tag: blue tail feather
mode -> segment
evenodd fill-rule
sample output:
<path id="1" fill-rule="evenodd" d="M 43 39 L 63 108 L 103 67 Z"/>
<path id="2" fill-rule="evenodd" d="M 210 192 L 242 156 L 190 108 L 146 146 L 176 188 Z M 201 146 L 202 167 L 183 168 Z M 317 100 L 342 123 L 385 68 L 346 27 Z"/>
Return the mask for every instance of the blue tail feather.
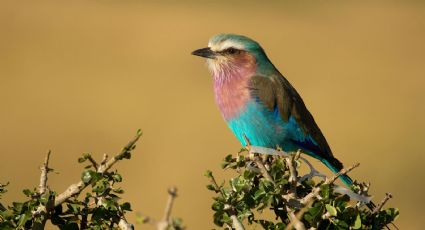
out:
<path id="1" fill-rule="evenodd" d="M 334 173 L 338 173 L 342 168 L 340 169 L 335 166 L 336 165 L 331 164 L 328 160 L 324 159 L 321 161 Z M 353 181 L 349 176 L 345 175 L 342 175 L 339 177 L 346 186 L 350 187 L 353 183 Z"/>

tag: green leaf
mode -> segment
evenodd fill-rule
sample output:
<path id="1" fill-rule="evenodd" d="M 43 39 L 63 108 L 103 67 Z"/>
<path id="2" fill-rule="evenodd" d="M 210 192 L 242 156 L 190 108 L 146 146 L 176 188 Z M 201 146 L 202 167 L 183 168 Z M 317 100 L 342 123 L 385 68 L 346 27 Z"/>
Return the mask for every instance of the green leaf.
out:
<path id="1" fill-rule="evenodd" d="M 257 190 L 254 194 L 254 198 L 255 200 L 259 200 L 263 198 L 266 194 L 267 193 L 263 190 L 265 189 L 261 189 Z"/>
<path id="2" fill-rule="evenodd" d="M 132 211 L 131 208 L 131 206 L 129 202 L 126 202 L 120 205 L 122 210 L 131 211 Z"/>
<path id="3" fill-rule="evenodd" d="M 232 178 L 230 181 L 231 187 L 232 185 L 232 189 L 236 192 L 240 192 L 242 190 L 245 185 L 245 180 L 243 178 L 235 177 L 237 178 Z"/>
<path id="4" fill-rule="evenodd" d="M 385 209 L 386 214 L 392 218 L 394 221 L 399 215 L 399 210 L 395 208 L 387 208 L 389 209 Z"/>
<path id="5" fill-rule="evenodd" d="M 208 178 L 212 178 L 213 176 L 212 171 L 208 170 L 204 173 L 204 177 L 205 176 Z"/>
<path id="6" fill-rule="evenodd" d="M 105 193 L 106 190 L 109 189 L 109 184 L 107 180 L 106 179 L 102 179 L 102 180 L 97 181 L 93 187 L 92 191 L 96 193 L 101 194 Z"/>
<path id="7" fill-rule="evenodd" d="M 114 188 L 112 191 L 118 194 L 123 194 L 124 192 L 124 190 L 120 188 Z"/>
<path id="8" fill-rule="evenodd" d="M 49 200 L 50 196 L 50 192 L 47 191 L 43 194 L 42 194 L 39 201 L 43 204 L 47 204 L 47 203 Z"/>
<path id="9" fill-rule="evenodd" d="M 27 221 L 31 219 L 31 213 L 27 213 L 29 212 L 22 214 L 19 216 L 18 224 L 17 222 L 18 225 L 18 228 L 23 227 L 26 223 Z"/>
<path id="10" fill-rule="evenodd" d="M 319 186 L 321 187 L 320 195 L 321 193 L 322 198 L 327 199 L 329 199 L 330 191 L 330 186 L 327 184 Z"/>
<path id="11" fill-rule="evenodd" d="M 336 208 L 329 204 L 326 204 L 325 206 L 327 211 L 328 211 L 331 216 L 337 216 L 337 212 Z"/>
<path id="12" fill-rule="evenodd" d="M 213 209 L 211 210 L 218 211 L 223 210 L 224 206 L 225 205 L 221 202 L 217 201 L 213 203 L 211 208 Z"/>
<path id="13" fill-rule="evenodd" d="M 233 161 L 233 157 L 230 153 L 229 155 L 227 155 L 224 159 L 225 162 L 232 162 Z"/>
<path id="14" fill-rule="evenodd" d="M 13 210 L 17 213 L 21 213 L 24 205 L 23 203 L 15 202 L 12 203 L 13 206 Z"/>
<path id="15" fill-rule="evenodd" d="M 217 191 L 217 189 L 214 185 L 210 184 L 209 184 L 206 186 L 208 190 L 215 191 Z"/>
<path id="16" fill-rule="evenodd" d="M 310 213 L 312 218 L 315 219 L 313 218 L 320 217 L 322 215 L 323 209 L 323 205 L 320 203 L 316 203 L 313 207 L 309 209 L 309 213 Z"/>
<path id="17" fill-rule="evenodd" d="M 353 228 L 354 229 L 360 229 L 362 226 L 360 214 L 358 214 L 354 223 Z"/>
<path id="18" fill-rule="evenodd" d="M 81 178 L 84 183 L 86 184 L 90 183 L 90 182 L 92 178 L 93 171 L 91 170 L 87 170 L 83 171 Z"/>
<path id="19" fill-rule="evenodd" d="M 349 229 L 349 225 L 343 220 L 336 219 L 336 220 L 333 221 L 339 226 L 337 227 L 339 227 L 343 229 Z"/>
<path id="20" fill-rule="evenodd" d="M 113 174 L 112 177 L 115 182 L 122 182 L 122 176 L 119 174 Z"/>
<path id="21" fill-rule="evenodd" d="M 80 211 L 80 206 L 77 204 L 68 203 L 67 206 L 70 211 L 75 214 L 78 214 Z"/>
<path id="22" fill-rule="evenodd" d="M 24 189 L 23 192 L 27 197 L 31 197 L 33 194 L 33 192 L 32 191 L 28 189 Z"/>
<path id="23" fill-rule="evenodd" d="M 78 162 L 81 163 L 85 162 L 91 155 L 90 153 L 85 153 L 81 156 L 83 157 L 78 158 Z"/>
<path id="24" fill-rule="evenodd" d="M 108 199 L 104 199 L 102 203 L 102 204 L 106 209 L 113 210 L 118 210 L 116 202 L 112 201 L 114 200 Z"/>

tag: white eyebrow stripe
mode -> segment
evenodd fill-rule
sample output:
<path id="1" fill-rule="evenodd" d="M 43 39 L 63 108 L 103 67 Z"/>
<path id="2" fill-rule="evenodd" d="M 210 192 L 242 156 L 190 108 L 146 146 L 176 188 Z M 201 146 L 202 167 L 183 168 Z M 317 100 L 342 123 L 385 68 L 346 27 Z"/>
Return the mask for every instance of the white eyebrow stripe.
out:
<path id="1" fill-rule="evenodd" d="M 208 46 L 213 51 L 222 51 L 228 48 L 232 47 L 237 49 L 244 50 L 244 46 L 243 45 L 232 40 L 226 40 L 217 44 L 215 44 L 209 43 Z"/>

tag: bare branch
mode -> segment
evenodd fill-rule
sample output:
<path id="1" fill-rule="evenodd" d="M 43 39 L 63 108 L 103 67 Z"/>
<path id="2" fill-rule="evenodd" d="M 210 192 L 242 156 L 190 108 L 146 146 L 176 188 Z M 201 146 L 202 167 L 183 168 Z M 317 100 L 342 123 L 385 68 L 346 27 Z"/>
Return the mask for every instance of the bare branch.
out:
<path id="1" fill-rule="evenodd" d="M 71 185 L 63 192 L 56 197 L 55 200 L 54 207 L 58 206 L 64 202 L 71 197 L 78 194 L 87 186 L 83 181 L 80 181 L 76 183 Z"/>
<path id="2" fill-rule="evenodd" d="M 287 206 L 288 216 L 289 216 L 290 222 L 285 229 L 286 230 L 291 230 L 293 226 L 296 230 L 304 230 L 306 229 L 304 224 L 298 219 L 301 218 L 295 215 L 295 211 Z"/>
<path id="3" fill-rule="evenodd" d="M 142 134 L 141 132 L 138 132 L 134 138 L 123 148 L 121 152 L 105 163 L 99 167 L 98 171 L 99 173 L 103 173 L 105 172 L 113 166 L 117 161 L 127 157 L 134 148 L 137 141 L 138 141 Z"/>
<path id="4" fill-rule="evenodd" d="M 151 225 L 155 226 L 157 230 L 164 230 L 171 229 L 169 228 L 174 229 L 173 226 L 171 215 L 172 210 L 175 198 L 177 197 L 177 188 L 173 186 L 174 187 L 169 188 L 168 191 L 168 199 L 165 207 L 164 214 L 163 218 L 159 221 L 147 216 L 143 216 L 143 220 L 142 223 L 150 224 Z"/>
<path id="5" fill-rule="evenodd" d="M 39 188 L 38 195 L 43 195 L 47 190 L 47 184 L 49 168 L 49 166 L 48 168 L 51 151 L 49 150 L 45 158 L 45 160 L 43 164 L 40 168 L 41 171 Z M 41 230 L 44 229 L 47 220 L 48 210 L 45 205 L 40 204 L 37 208 L 37 210 L 33 212 L 33 217 L 37 216 L 41 216 L 42 217 L 40 222 L 34 222 L 33 229 L 37 230 Z M 52 202 L 51 202 L 46 203 L 51 205 Z"/>
<path id="6" fill-rule="evenodd" d="M 332 177 L 331 178 L 326 180 L 323 184 L 332 184 L 342 175 L 344 175 L 348 173 L 361 164 L 357 163 L 347 168 L 342 169 L 342 170 L 337 173 Z M 302 198 L 300 202 L 305 205 L 318 195 L 321 190 L 321 187 L 316 187 L 308 194 L 303 198 Z"/>
<path id="7" fill-rule="evenodd" d="M 297 157 L 298 159 L 300 155 L 300 151 L 297 151 L 297 153 L 291 155 L 290 157 L 286 157 L 285 160 L 289 169 L 290 173 L 289 180 L 290 186 L 290 190 L 288 196 L 291 198 L 296 198 L 297 196 L 297 184 L 298 172 L 296 169 L 296 163 Z"/>
<path id="8" fill-rule="evenodd" d="M 122 230 L 134 230 L 134 226 L 126 221 L 126 219 L 122 216 L 119 222 L 118 227 Z"/>
<path id="9" fill-rule="evenodd" d="M 349 172 L 356 168 L 360 166 L 360 163 L 355 163 L 355 164 L 347 168 L 344 168 L 341 170 L 336 174 L 324 183 L 327 184 L 333 184 L 340 176 L 348 174 Z"/>
<path id="10" fill-rule="evenodd" d="M 381 210 L 388 200 L 392 198 L 392 194 L 390 193 L 386 193 L 386 195 L 383 199 L 375 208 L 372 213 L 372 214 L 376 214 L 377 213 Z"/>
<path id="11" fill-rule="evenodd" d="M 228 204 L 225 204 L 224 209 L 225 210 L 226 210 L 230 217 L 232 221 L 232 225 L 234 229 L 239 230 L 245 230 L 244 226 L 243 225 L 239 219 L 236 217 L 237 213 L 234 208 L 234 207 Z"/>
<path id="12" fill-rule="evenodd" d="M 237 230 L 245 230 L 244 226 L 243 225 L 240 221 L 235 214 L 234 214 L 229 217 L 232 219 L 232 223 L 233 227 Z"/>
<path id="13" fill-rule="evenodd" d="M 253 159 L 254 163 L 255 162 L 257 166 L 260 170 L 264 178 L 265 178 L 269 181 L 274 185 L 276 185 L 273 179 L 268 172 L 262 161 L 260 157 L 256 156 Z"/>
<path id="14" fill-rule="evenodd" d="M 97 163 L 92 157 L 91 155 L 88 155 L 87 158 L 91 163 L 96 170 L 97 171 L 99 165 Z"/>
<path id="15" fill-rule="evenodd" d="M 174 201 L 177 196 L 177 188 L 175 187 L 171 187 L 168 191 L 169 196 L 168 199 L 165 210 L 164 215 L 162 221 L 165 221 L 170 222 L 171 218 L 171 213 Z"/>
<path id="16" fill-rule="evenodd" d="M 51 151 L 49 150 L 45 158 L 45 160 L 42 167 L 40 168 L 41 172 L 39 188 L 39 192 L 37 192 L 41 195 L 42 194 L 44 194 L 47 189 L 47 184 L 49 168 L 48 167 Z"/>
<path id="17" fill-rule="evenodd" d="M 122 149 L 122 151 L 113 158 L 108 161 L 104 164 L 99 166 L 99 167 L 96 172 L 103 173 L 104 173 L 114 165 L 117 161 L 122 159 L 125 156 L 130 153 L 133 149 L 135 145 L 136 142 L 138 141 L 142 134 L 141 132 L 138 132 L 134 138 Z M 82 190 L 88 186 L 88 184 L 86 184 L 82 181 L 80 181 L 76 183 L 69 186 L 63 193 L 59 194 L 55 200 L 55 207 L 61 204 L 66 200 L 75 195 L 80 193 Z M 104 158 L 105 160 L 105 155 Z"/>
<path id="18" fill-rule="evenodd" d="M 237 230 L 245 230 L 244 226 L 243 225 L 239 219 L 237 218 L 236 213 L 234 209 L 235 208 L 228 204 L 225 204 L 224 210 L 226 210 L 232 220 L 233 229 L 234 228 Z M 212 184 L 213 184 L 216 189 L 217 187 L 220 193 L 223 197 L 225 196 L 223 192 L 218 185 L 214 177 L 214 176 L 211 175 L 210 180 Z M 264 170 L 265 168 L 263 164 Z M 230 229 L 230 226 L 229 227 Z"/>
<path id="19" fill-rule="evenodd" d="M 296 168 L 296 161 L 300 156 L 300 150 L 296 152 L 298 153 L 293 154 L 292 153 L 290 157 L 285 157 L 285 162 L 286 162 L 289 169 L 290 174 L 289 177 L 290 188 L 289 192 L 285 197 L 288 201 L 292 199 L 296 199 L 297 197 L 297 184 L 298 172 Z M 295 215 L 295 210 L 286 205 L 286 207 L 290 221 L 290 222 L 286 228 L 286 229 L 290 230 L 293 226 L 296 230 L 305 230 L 305 225 L 300 221 L 300 217 Z"/>
<path id="20" fill-rule="evenodd" d="M 108 155 L 106 154 L 104 154 L 101 162 L 100 165 L 104 165 L 107 161 L 108 159 Z"/>
<path id="21" fill-rule="evenodd" d="M 288 230 L 292 229 L 292 227 L 293 227 L 298 230 L 302 230 L 306 228 L 305 227 L 303 223 L 299 220 L 303 215 L 310 207 L 317 196 L 321 190 L 321 187 L 316 187 L 308 194 L 303 198 L 299 202 L 305 206 L 295 214 L 293 210 L 288 208 L 287 212 L 288 210 L 289 217 L 291 221 L 286 228 Z M 329 179 L 328 179 L 322 184 L 333 184 L 339 176 L 347 174 L 349 172 L 360 165 L 357 163 L 345 169 L 343 169 L 339 172 Z M 293 162 L 293 158 L 289 160 Z M 290 179 L 292 176 L 291 174 Z"/>

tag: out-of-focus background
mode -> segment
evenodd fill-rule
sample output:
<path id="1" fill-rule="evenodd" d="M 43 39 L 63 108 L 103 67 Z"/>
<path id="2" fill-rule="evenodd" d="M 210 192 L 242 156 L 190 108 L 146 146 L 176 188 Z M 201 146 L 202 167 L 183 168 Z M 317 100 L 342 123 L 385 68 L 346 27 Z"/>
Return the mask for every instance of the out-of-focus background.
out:
<path id="1" fill-rule="evenodd" d="M 389 191 L 395 196 L 387 205 L 402 209 L 397 223 L 401 229 L 420 229 L 424 224 L 424 196 L 425 89 L 425 3 L 421 1 L 260 1 L 253 3 L 246 1 L 150 1 L 33 1 L 7 0 L 0 3 L 0 181 L 10 181 L 9 192 L 4 198 L 7 203 L 24 198 L 20 190 L 38 185 L 39 168 L 47 150 L 52 149 L 51 166 L 61 173 L 49 177 L 50 187 L 61 192 L 70 184 L 78 180 L 83 166 L 75 161 L 83 152 L 91 152 L 98 158 L 104 153 L 115 154 L 141 128 L 144 134 L 131 160 L 120 163 L 117 167 L 124 177 L 125 199 L 131 202 L 134 210 L 157 218 L 161 218 L 166 198 L 166 188 L 175 184 L 180 190 L 173 214 L 182 218 L 189 229 L 212 229 L 211 193 L 205 187 L 207 180 L 202 174 L 207 168 L 222 176 L 219 163 L 225 155 L 239 150 L 240 145 L 225 125 L 214 103 L 211 80 L 203 60 L 189 54 L 193 49 L 205 47 L 210 36 L 222 32 L 244 34 L 260 42 L 273 62 L 298 90 L 327 138 L 337 157 L 346 164 L 360 162 L 362 166 L 352 173 L 352 177 L 372 183 L 372 192 L 377 202 Z M 136 217 L 133 213 L 128 215 L 133 222 Z"/>

